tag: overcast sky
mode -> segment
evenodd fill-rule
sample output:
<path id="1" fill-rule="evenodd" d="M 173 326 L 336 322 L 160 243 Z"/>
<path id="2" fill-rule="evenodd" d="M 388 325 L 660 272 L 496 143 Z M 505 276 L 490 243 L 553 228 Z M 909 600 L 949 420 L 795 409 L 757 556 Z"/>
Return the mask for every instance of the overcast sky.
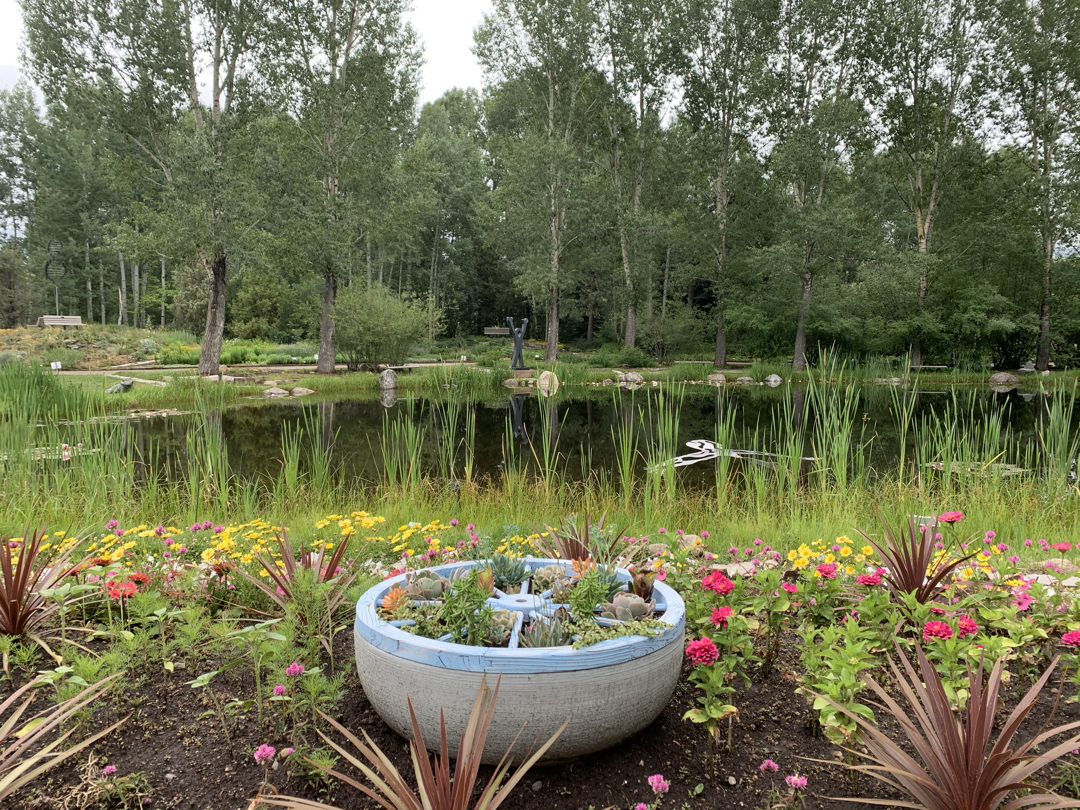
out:
<path id="1" fill-rule="evenodd" d="M 452 87 L 480 87 L 481 71 L 471 51 L 473 29 L 481 22 L 483 13 L 491 8 L 491 0 L 413 0 L 412 23 L 423 41 L 426 61 L 422 76 L 421 103 L 433 100 Z M 20 5 L 17 0 L 0 0 L 0 87 L 10 87 L 17 80 L 19 44 L 22 34 Z"/>

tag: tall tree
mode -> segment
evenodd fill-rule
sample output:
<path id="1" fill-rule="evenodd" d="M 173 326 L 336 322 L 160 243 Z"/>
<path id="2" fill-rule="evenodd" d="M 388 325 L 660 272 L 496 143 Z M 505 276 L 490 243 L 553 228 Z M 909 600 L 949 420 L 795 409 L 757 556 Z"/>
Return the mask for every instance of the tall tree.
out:
<path id="1" fill-rule="evenodd" d="M 895 190 L 909 216 L 919 260 L 917 307 L 910 343 L 911 365 L 922 366 L 925 308 L 932 265 L 931 246 L 934 224 L 950 174 L 956 173 L 954 164 L 960 141 L 968 127 L 971 76 L 983 42 L 974 0 L 900 0 L 870 6 L 866 48 L 868 63 L 864 76 L 879 128 L 878 137 L 886 159 L 886 166 L 900 178 Z"/>
<path id="2" fill-rule="evenodd" d="M 702 191 L 705 205 L 713 214 L 712 245 L 715 265 L 714 277 L 716 330 L 715 334 L 714 367 L 722 370 L 726 365 L 728 346 L 725 318 L 725 302 L 728 275 L 733 165 L 740 150 L 752 149 L 751 138 L 762 131 L 761 97 L 768 59 L 775 53 L 780 10 L 778 0 L 695 0 L 689 7 L 685 27 L 685 57 L 683 65 L 687 118 L 697 132 L 697 147 L 710 170 L 705 173 L 706 184 Z"/>
<path id="3" fill-rule="evenodd" d="M 260 65 L 273 97 L 289 114 L 301 134 L 300 146 L 313 175 L 321 180 L 318 200 L 310 200 L 307 209 L 312 260 L 323 279 L 318 373 L 334 373 L 335 363 L 333 308 L 343 269 L 347 267 L 356 230 L 370 231 L 370 223 L 360 223 L 365 201 L 362 190 L 371 187 L 375 176 L 392 168 L 397 141 L 408 128 L 413 116 L 419 57 L 413 32 L 403 19 L 405 0 L 284 0 L 271 13 L 270 35 L 261 54 Z"/>
<path id="4" fill-rule="evenodd" d="M 1040 372 L 1049 368 L 1055 251 L 1078 203 L 1076 162 L 1080 155 L 1080 5 L 1073 0 L 1003 0 L 994 6 L 991 39 L 996 45 L 990 71 L 1003 101 L 998 119 L 1024 155 L 1036 189 L 1042 268 L 1036 367 Z"/>
<path id="5" fill-rule="evenodd" d="M 477 30 L 475 51 L 490 82 L 502 84 L 515 95 L 517 137 L 494 142 L 506 149 L 501 192 L 517 220 L 513 225 L 534 239 L 539 235 L 538 220 L 543 220 L 543 264 L 536 262 L 538 243 L 525 246 L 532 258 L 528 262 L 528 272 L 519 276 L 524 280 L 523 291 L 547 298 L 546 359 L 550 362 L 556 358 L 559 335 L 560 297 L 565 281 L 562 274 L 567 241 L 567 215 L 572 191 L 581 173 L 579 149 L 586 103 L 584 91 L 594 66 L 597 19 L 590 0 L 547 0 L 539 4 L 525 0 L 495 0 L 495 9 Z"/>

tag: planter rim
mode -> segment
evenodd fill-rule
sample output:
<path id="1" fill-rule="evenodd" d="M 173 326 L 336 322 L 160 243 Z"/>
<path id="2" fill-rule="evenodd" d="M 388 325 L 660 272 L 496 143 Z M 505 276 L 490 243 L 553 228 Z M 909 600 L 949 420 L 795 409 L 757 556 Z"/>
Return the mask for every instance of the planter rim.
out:
<path id="1" fill-rule="evenodd" d="M 404 585 L 406 574 L 387 579 L 368 589 L 357 602 L 355 630 L 360 639 L 378 648 L 408 660 L 454 670 L 516 674 L 525 674 L 580 670 L 617 664 L 643 657 L 682 638 L 685 620 L 685 603 L 674 589 L 659 581 L 654 582 L 654 598 L 667 605 L 659 620 L 667 625 L 656 637 L 633 636 L 610 639 L 576 650 L 570 646 L 547 648 L 489 648 L 439 641 L 414 635 L 391 625 L 378 614 L 379 600 L 395 585 Z M 444 575 L 455 570 L 477 566 L 480 560 L 430 566 L 426 569 Z M 540 566 L 558 564 L 569 566 L 569 560 L 529 557 L 524 560 L 532 572 Z M 616 573 L 623 582 L 632 579 L 629 570 L 618 568 Z"/>

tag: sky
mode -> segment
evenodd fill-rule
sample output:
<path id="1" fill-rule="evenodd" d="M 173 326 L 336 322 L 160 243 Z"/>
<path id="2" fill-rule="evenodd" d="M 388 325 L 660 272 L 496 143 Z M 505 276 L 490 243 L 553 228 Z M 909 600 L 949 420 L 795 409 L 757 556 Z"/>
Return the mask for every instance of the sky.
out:
<path id="1" fill-rule="evenodd" d="M 433 100 L 449 89 L 455 87 L 479 87 L 481 83 L 481 70 L 471 51 L 473 29 L 482 21 L 483 13 L 491 9 L 491 0 L 414 0 L 410 18 L 424 45 L 426 63 L 422 75 L 421 104 Z M 22 36 L 21 13 L 18 0 L 0 0 L 0 88 L 10 88 L 19 76 L 19 43 Z"/>

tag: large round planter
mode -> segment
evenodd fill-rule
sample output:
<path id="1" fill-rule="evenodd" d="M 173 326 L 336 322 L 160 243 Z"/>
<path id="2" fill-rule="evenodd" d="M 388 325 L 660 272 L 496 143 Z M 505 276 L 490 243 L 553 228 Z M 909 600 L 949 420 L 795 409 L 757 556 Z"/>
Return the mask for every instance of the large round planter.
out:
<path id="1" fill-rule="evenodd" d="M 368 700 L 389 726 L 407 738 L 412 735 L 407 698 L 411 700 L 427 745 L 438 748 L 440 709 L 445 715 L 450 751 L 454 756 L 483 676 L 491 688 L 501 678 L 498 696 L 484 754 L 484 763 L 497 763 L 526 723 L 514 751 L 517 760 L 546 741 L 569 716 L 571 722 L 541 761 L 563 761 L 604 749 L 647 727 L 668 704 L 679 677 L 683 651 L 685 607 L 680 595 L 659 581 L 654 584 L 654 599 L 665 608 L 659 618 L 668 626 L 654 637 L 633 636 L 610 639 L 575 651 L 571 646 L 552 648 L 488 648 L 442 642 L 413 635 L 382 620 L 376 607 L 389 588 L 404 583 L 404 575 L 390 578 L 368 590 L 358 602 L 354 632 L 357 669 Z M 432 567 L 444 577 L 456 568 L 477 565 L 469 562 Z M 528 559 L 529 568 L 568 562 L 548 559 Z M 630 580 L 630 573 L 619 568 L 620 579 Z"/>

